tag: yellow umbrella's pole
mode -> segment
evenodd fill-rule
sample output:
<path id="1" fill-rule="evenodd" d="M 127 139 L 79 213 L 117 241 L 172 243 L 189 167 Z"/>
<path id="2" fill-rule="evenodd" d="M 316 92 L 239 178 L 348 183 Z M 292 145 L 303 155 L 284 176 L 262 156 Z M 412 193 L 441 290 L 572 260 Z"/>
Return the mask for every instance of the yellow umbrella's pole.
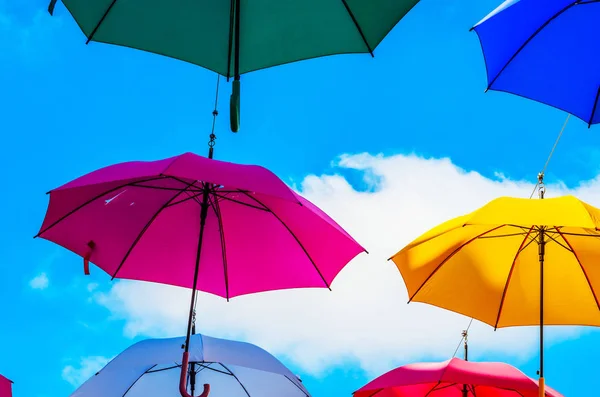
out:
<path id="1" fill-rule="evenodd" d="M 545 245 L 545 227 L 542 225 L 539 229 L 539 252 L 540 274 L 540 359 L 539 382 L 539 397 L 545 397 L 544 361 L 544 267 Z M 543 172 L 538 175 L 539 193 L 540 200 L 544 198 L 545 188 L 543 181 L 544 173 Z"/>

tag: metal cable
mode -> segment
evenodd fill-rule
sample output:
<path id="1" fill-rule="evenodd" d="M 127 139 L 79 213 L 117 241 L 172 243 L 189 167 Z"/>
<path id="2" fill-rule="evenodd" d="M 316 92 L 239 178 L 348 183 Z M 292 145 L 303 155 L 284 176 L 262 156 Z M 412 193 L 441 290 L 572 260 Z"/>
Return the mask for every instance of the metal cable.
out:
<path id="1" fill-rule="evenodd" d="M 468 334 L 468 332 L 473 322 L 473 318 L 471 318 L 469 323 L 468 326 L 463 334 L 463 335 L 458 344 L 452 357 L 453 358 L 455 357 L 463 342 L 466 336 L 464 335 Z"/>
<path id="2" fill-rule="evenodd" d="M 540 174 L 543 180 L 543 177 L 546 171 L 550 161 L 559 142 L 561 138 L 569 120 L 571 116 L 569 113 L 557 137 L 548 157 L 542 170 Z M 530 200 L 532 198 L 540 184 L 539 180 L 535 185 L 533 190 L 530 196 Z"/>

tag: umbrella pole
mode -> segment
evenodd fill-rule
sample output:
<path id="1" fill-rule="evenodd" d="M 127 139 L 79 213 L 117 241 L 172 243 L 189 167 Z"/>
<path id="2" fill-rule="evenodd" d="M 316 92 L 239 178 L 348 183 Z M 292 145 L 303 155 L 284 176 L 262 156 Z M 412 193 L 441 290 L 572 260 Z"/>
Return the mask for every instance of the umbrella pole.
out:
<path id="1" fill-rule="evenodd" d="M 545 397 L 544 361 L 544 267 L 545 245 L 545 229 L 542 225 L 539 229 L 539 240 L 538 244 L 539 252 L 540 274 L 540 358 L 539 381 L 539 397 Z M 544 175 L 544 170 L 538 174 L 539 199 L 544 199 L 545 194 Z M 555 148 L 560 138 L 560 134 L 554 146 Z M 552 151 L 546 165 L 546 167 L 552 155 Z M 563 131 L 568 120 L 568 116 L 563 129 Z"/>
<path id="2" fill-rule="evenodd" d="M 544 397 L 545 395 L 544 363 L 544 266 L 545 244 L 545 233 L 543 228 L 541 228 L 539 238 L 539 251 L 540 273 L 540 360 L 539 383 L 539 396 Z"/>
<path id="3" fill-rule="evenodd" d="M 465 361 L 468 361 L 468 331 L 466 330 L 462 332 L 462 334 L 464 341 L 464 357 Z M 469 391 L 466 384 L 463 384 L 463 389 L 462 391 L 463 397 L 468 397 Z"/>
<path id="4" fill-rule="evenodd" d="M 184 346 L 184 353 L 183 353 L 179 387 L 182 397 L 192 397 L 194 391 L 195 385 L 191 385 L 192 394 L 187 393 L 187 377 L 189 361 L 189 347 L 192 330 L 195 332 L 195 326 L 194 322 L 195 312 L 195 301 L 197 289 L 197 284 L 198 278 L 203 236 L 205 227 L 206 219 L 208 214 L 210 190 L 209 183 L 204 184 L 201 207 L 199 236 L 194 275 L 187 329 L 186 338 Z M 213 132 L 210 137 L 208 158 L 212 159 L 214 150 L 214 141 L 216 137 Z M 204 389 L 200 397 L 208 397 L 210 390 L 210 385 L 204 383 Z M 195 375 L 189 377 L 195 381 Z"/>
<path id="5" fill-rule="evenodd" d="M 230 99 L 230 127 L 232 132 L 238 132 L 240 123 L 240 25 L 241 15 L 240 6 L 241 0 L 232 0 L 232 6 L 234 6 L 234 13 L 233 18 L 234 28 L 233 36 L 234 34 L 234 80 L 232 86 L 232 91 Z"/>

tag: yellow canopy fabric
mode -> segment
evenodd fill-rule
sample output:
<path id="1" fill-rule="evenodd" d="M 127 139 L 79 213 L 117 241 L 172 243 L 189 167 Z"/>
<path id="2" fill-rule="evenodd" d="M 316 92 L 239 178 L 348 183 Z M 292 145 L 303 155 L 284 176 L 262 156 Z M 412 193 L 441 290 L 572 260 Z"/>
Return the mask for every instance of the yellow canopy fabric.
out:
<path id="1" fill-rule="evenodd" d="M 543 200 L 502 197 L 469 214 L 446 222 L 424 234 L 392 257 L 404 280 L 411 300 L 430 304 L 472 317 L 497 328 L 515 326 L 540 325 L 540 236 L 544 241 L 544 325 L 583 325 L 600 326 L 600 210 L 570 195 Z"/>

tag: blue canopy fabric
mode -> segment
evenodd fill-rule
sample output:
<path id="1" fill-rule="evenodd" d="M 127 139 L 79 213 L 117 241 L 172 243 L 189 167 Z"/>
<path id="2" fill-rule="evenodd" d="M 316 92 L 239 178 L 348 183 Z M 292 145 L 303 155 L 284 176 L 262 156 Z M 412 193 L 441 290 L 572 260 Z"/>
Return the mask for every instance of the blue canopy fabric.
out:
<path id="1" fill-rule="evenodd" d="M 600 94 L 600 0 L 507 0 L 472 28 L 478 35 L 485 60 L 489 90 L 507 92 L 546 104 L 565 111 L 585 121 L 589 126 L 600 122 L 600 111 L 597 107 Z"/>

